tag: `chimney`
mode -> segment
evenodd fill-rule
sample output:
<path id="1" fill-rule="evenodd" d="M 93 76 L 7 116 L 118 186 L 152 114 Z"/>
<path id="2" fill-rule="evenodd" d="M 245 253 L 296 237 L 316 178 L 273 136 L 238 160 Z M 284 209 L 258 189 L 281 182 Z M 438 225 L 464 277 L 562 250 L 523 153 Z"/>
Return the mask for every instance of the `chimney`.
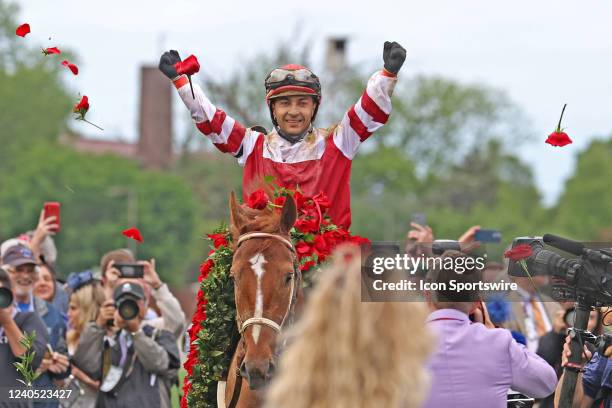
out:
<path id="1" fill-rule="evenodd" d="M 336 74 L 345 68 L 346 62 L 346 55 L 347 37 L 330 37 L 327 42 L 327 46 L 325 62 L 327 71 L 328 71 L 332 74 Z"/>
<path id="2" fill-rule="evenodd" d="M 155 67 L 149 66 L 141 66 L 141 81 L 139 127 L 140 133 L 138 145 L 138 156 L 145 168 L 152 169 L 164 169 L 169 167 L 172 156 L 172 90 L 170 81 Z"/>

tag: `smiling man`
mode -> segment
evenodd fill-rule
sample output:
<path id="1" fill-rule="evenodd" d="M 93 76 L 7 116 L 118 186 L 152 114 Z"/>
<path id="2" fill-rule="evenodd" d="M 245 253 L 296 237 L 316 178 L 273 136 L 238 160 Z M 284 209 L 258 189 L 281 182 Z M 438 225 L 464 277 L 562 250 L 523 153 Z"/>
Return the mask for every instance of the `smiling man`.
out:
<path id="1" fill-rule="evenodd" d="M 321 101 L 321 85 L 318 77 L 307 68 L 299 65 L 291 64 L 273 70 L 265 80 L 266 98 L 274 128 L 270 133 L 264 134 L 252 128 L 246 128 L 210 102 L 198 85 L 194 84 L 194 98 L 191 92 L 187 77 L 178 75 L 174 65 L 182 60 L 175 50 L 163 53 L 158 68 L 172 80 L 196 124 L 197 128 L 209 138 L 219 150 L 233 155 L 244 169 L 243 190 L 245 196 L 261 186 L 261 182 L 265 176 L 273 176 L 276 183 L 284 187 L 299 187 L 304 194 L 313 196 L 323 191 L 329 198 L 331 203 L 330 214 L 336 224 L 348 228 L 351 222 L 350 203 L 350 174 L 352 160 L 362 142 L 387 122 L 391 109 L 391 96 L 397 80 L 397 75 L 406 57 L 406 50 L 396 42 L 385 42 L 383 53 L 384 68 L 372 75 L 362 96 L 347 112 L 338 124 L 329 128 L 315 128 L 313 124 Z"/>

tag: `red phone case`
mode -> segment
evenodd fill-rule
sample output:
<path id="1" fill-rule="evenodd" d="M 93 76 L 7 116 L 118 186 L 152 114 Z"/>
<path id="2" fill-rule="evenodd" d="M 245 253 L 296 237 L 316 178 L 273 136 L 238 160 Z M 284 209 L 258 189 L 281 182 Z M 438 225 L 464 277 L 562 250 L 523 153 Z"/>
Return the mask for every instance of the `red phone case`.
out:
<path id="1" fill-rule="evenodd" d="M 45 202 L 44 207 L 44 217 L 45 219 L 55 215 L 56 219 L 54 223 L 58 225 L 57 229 L 52 230 L 55 232 L 59 232 L 61 228 L 60 219 L 60 203 L 58 202 Z"/>

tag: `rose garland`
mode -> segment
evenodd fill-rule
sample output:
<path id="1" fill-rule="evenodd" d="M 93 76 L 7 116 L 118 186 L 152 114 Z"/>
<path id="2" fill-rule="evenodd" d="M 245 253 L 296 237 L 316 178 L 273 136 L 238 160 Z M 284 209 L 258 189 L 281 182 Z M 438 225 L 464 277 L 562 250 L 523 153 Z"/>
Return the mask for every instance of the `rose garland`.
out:
<path id="1" fill-rule="evenodd" d="M 216 396 L 217 382 L 221 380 L 227 371 L 239 337 L 235 319 L 235 307 L 233 283 L 229 276 L 233 253 L 231 246 L 231 236 L 227 225 L 222 225 L 207 237 L 212 241 L 212 248 L 204 262 L 200 266 L 200 288 L 197 295 L 197 310 L 193 317 L 189 333 L 191 345 L 187 360 L 184 364 L 187 374 L 184 379 L 181 407 L 216 408 Z M 294 227 L 291 231 L 291 237 L 295 245 L 301 272 L 307 277 L 312 274 L 308 273 L 326 260 L 335 246 L 343 242 L 352 242 L 358 244 L 370 243 L 368 239 L 357 236 L 351 236 L 348 231 L 335 225 L 327 213 L 330 203 L 325 194 L 321 193 L 309 198 L 299 191 L 276 187 L 272 199 L 262 190 L 257 190 L 248 197 L 247 206 L 256 209 L 264 209 L 267 205 L 280 211 L 288 195 L 294 198 L 298 212 L 298 218 Z"/>

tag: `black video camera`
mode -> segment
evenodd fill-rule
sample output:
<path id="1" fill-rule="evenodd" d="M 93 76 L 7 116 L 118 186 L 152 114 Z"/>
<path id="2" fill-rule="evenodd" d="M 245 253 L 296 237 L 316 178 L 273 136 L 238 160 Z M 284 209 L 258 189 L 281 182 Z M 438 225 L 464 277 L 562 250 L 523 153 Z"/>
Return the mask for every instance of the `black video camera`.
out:
<path id="1" fill-rule="evenodd" d="M 532 248 L 532 255 L 524 259 L 530 276 L 552 276 L 552 297 L 558 301 L 574 301 L 584 298 L 588 304 L 598 307 L 612 305 L 612 249 L 594 249 L 588 248 L 581 243 L 546 233 L 543 238 L 535 237 L 520 237 L 513 240 L 512 248 L 524 244 Z M 517 277 L 524 277 L 528 276 L 520 263 L 516 261 L 510 261 L 507 274 Z M 572 258 L 563 256 L 554 251 L 547 249 L 544 244 L 573 255 Z"/>

